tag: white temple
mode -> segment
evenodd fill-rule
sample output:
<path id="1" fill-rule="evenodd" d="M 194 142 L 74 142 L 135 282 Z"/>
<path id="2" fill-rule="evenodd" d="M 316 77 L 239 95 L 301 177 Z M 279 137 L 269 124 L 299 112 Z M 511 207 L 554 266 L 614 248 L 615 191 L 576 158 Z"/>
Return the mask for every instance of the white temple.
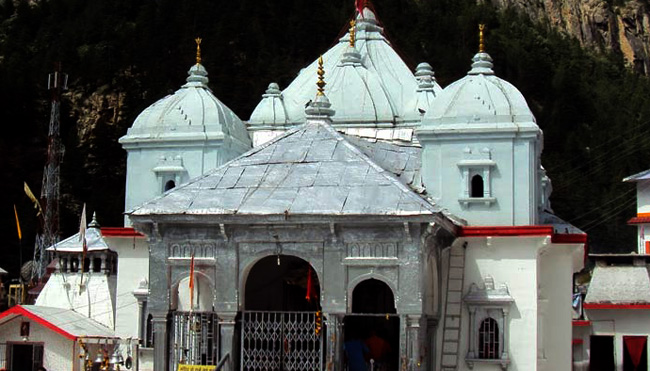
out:
<path id="1" fill-rule="evenodd" d="M 393 370 L 570 370 L 572 274 L 582 269 L 586 235 L 552 214 L 548 201 L 550 183 L 541 166 L 543 134 L 520 91 L 494 74 L 492 60 L 481 46 L 463 78 L 443 89 L 437 83 L 430 63 L 420 63 L 413 72 L 394 51 L 373 11 L 366 7 L 339 42 L 303 70 L 285 90 L 271 82 L 246 123 L 209 91 L 207 73 L 198 56 L 183 87 L 144 110 L 120 142 L 128 153 L 124 228 L 102 228 L 93 249 L 102 278 L 87 274 L 106 298 L 100 301 L 114 310 L 87 314 L 125 338 L 137 338 L 139 346 L 131 348 L 141 370 L 175 371 L 179 364 L 215 365 L 221 361 L 230 369 L 346 369 L 345 342 L 373 327 L 391 346 L 392 352 L 375 361 Z M 51 306 L 57 293 L 78 281 L 55 273 L 38 300 Z M 105 256 L 117 255 L 115 276 L 106 273 Z M 84 298 L 67 294 L 67 301 L 93 300 L 94 294 Z M 68 251 L 60 247 L 57 253 L 62 262 Z M 294 332 L 274 332 L 291 327 Z"/>

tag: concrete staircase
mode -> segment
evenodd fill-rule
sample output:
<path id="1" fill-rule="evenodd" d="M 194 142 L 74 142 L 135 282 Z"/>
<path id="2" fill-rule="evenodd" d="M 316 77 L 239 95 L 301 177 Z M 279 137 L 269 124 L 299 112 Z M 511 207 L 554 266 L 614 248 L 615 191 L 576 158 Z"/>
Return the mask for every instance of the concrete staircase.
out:
<path id="1" fill-rule="evenodd" d="M 443 329 L 443 344 L 441 366 L 441 371 L 454 371 L 458 369 L 458 364 L 460 360 L 459 353 L 459 343 L 461 327 L 461 317 L 465 259 L 465 246 L 455 246 L 451 248 L 449 259 L 449 268 L 447 272 L 447 287 L 445 305 L 445 311 Z"/>

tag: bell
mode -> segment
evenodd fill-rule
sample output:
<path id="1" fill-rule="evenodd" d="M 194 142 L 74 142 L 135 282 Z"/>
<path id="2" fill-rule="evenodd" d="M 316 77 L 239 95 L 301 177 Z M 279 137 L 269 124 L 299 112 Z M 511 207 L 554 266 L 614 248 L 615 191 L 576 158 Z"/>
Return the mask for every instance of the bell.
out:
<path id="1" fill-rule="evenodd" d="M 118 352 L 117 347 L 116 349 L 109 360 L 109 365 L 115 366 L 116 365 L 122 365 L 124 361 L 122 355 Z"/>
<path id="2" fill-rule="evenodd" d="M 100 350 L 100 353 L 99 351 L 95 360 L 94 359 L 94 364 L 102 364 L 104 360 L 103 354 Z"/>

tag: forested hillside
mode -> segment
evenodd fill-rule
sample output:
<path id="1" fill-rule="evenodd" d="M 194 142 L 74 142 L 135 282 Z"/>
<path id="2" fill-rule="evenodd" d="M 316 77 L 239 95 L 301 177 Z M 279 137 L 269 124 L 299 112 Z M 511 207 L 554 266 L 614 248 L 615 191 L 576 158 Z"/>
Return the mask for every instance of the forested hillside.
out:
<path id="1" fill-rule="evenodd" d="M 87 202 L 89 211 L 96 211 L 103 226 L 120 226 L 123 220 L 125 153 L 117 142 L 141 110 L 182 85 L 188 68 L 194 63 L 194 37 L 203 37 L 203 59 L 214 94 L 246 121 L 270 81 L 285 87 L 302 68 L 335 42 L 353 14 L 353 0 L 308 1 L 300 0 L 183 1 L 171 0 L 44 0 L 38 1 L 0 0 L 0 111 L 4 131 L 0 145 L 0 161 L 5 180 L 0 183 L 0 230 L 6 241 L 0 254 L 0 265 L 15 275 L 18 267 L 18 242 L 14 225 L 12 203 L 17 205 L 23 228 L 23 249 L 25 260 L 31 257 L 38 219 L 22 190 L 23 180 L 39 195 L 46 148 L 49 107 L 47 76 L 58 60 L 70 77 L 62 106 L 62 134 L 65 147 L 61 187 L 61 229 L 63 238 L 77 231 L 82 202 Z M 551 204 L 557 214 L 589 232 L 592 251 L 632 250 L 635 245 L 635 229 L 624 222 L 635 213 L 634 185 L 620 183 L 623 177 L 650 168 L 650 142 L 646 139 L 650 129 L 650 81 L 626 66 L 622 53 L 605 54 L 583 49 L 579 42 L 544 24 L 537 24 L 513 10 L 500 10 L 468 0 L 374 0 L 374 5 L 392 43 L 411 67 L 424 60 L 434 67 L 439 82 L 443 87 L 466 74 L 477 47 L 477 23 L 487 22 L 487 51 L 494 57 L 496 74 L 517 86 L 524 93 L 545 135 L 543 162 L 555 186 Z"/>

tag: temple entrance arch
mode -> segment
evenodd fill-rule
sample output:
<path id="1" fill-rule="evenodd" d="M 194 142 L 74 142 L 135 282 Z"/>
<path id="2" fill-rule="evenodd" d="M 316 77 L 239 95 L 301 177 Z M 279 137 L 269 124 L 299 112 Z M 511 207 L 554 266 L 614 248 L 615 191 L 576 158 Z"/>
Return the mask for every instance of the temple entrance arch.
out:
<path id="1" fill-rule="evenodd" d="M 321 370 L 323 357 L 322 336 L 324 331 L 320 306 L 320 286 L 318 277 L 313 268 L 308 262 L 298 257 L 284 255 L 280 256 L 272 255 L 261 259 L 255 263 L 248 273 L 244 287 L 244 301 L 241 325 L 241 370 L 246 371 L 269 370 Z"/>
<path id="2" fill-rule="evenodd" d="M 298 257 L 287 255 L 278 256 L 273 254 L 257 261 L 250 270 L 247 276 L 244 288 L 244 311 L 316 311 L 320 309 L 320 286 L 318 277 L 314 270 L 308 262 Z"/>
<path id="3" fill-rule="evenodd" d="M 344 334 L 347 363 L 354 362 L 355 355 L 348 352 L 354 351 L 360 342 L 367 347 L 368 354 L 363 357 L 373 364 L 373 369 L 384 371 L 399 369 L 399 358 L 400 320 L 396 310 L 394 291 L 385 282 L 373 278 L 369 278 L 357 284 L 352 291 L 352 298 L 351 313 L 344 318 Z"/>

